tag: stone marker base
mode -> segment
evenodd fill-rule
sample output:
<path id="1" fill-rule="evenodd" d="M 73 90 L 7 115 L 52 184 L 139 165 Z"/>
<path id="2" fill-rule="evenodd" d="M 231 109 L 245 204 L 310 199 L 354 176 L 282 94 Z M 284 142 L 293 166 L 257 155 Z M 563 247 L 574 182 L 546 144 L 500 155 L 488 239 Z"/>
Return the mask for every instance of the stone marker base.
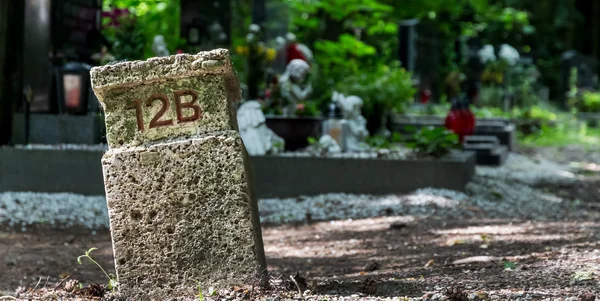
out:
<path id="1" fill-rule="evenodd" d="M 224 288 L 242 283 L 260 283 L 262 273 L 266 267 L 260 258 L 264 258 L 259 222 L 253 219 L 259 214 L 247 183 L 243 147 L 238 134 L 233 131 L 226 134 L 210 135 L 185 141 L 152 144 L 146 148 L 119 148 L 109 150 L 102 159 L 115 258 L 115 265 L 121 285 L 119 291 L 137 295 L 129 297 L 136 299 L 140 297 L 163 300 L 167 297 L 195 295 L 198 282 L 205 290 L 209 287 Z"/>
<path id="2" fill-rule="evenodd" d="M 255 194 L 260 198 L 278 197 L 282 198 L 331 193 L 373 194 L 378 195 L 410 192 L 420 188 L 430 187 L 457 190 L 464 190 L 467 183 L 473 176 L 475 172 L 475 154 L 471 152 L 455 152 L 450 156 L 436 160 L 427 159 L 417 160 L 371 159 L 358 159 L 315 157 L 261 156 L 255 156 L 251 158 L 254 175 Z"/>

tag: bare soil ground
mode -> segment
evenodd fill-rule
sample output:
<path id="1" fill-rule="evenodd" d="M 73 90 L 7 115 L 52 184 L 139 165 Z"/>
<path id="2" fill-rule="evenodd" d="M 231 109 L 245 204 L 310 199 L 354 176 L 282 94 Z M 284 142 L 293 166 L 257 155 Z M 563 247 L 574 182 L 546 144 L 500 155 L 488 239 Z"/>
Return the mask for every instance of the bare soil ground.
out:
<path id="1" fill-rule="evenodd" d="M 268 227 L 263 228 L 264 241 L 269 267 L 277 275 L 291 275 L 298 272 L 308 279 L 317 281 L 316 293 L 348 296 L 358 294 L 386 297 L 402 296 L 419 297 L 429 292 L 436 292 L 458 284 L 468 292 L 498 293 L 507 290 L 515 294 L 528 293 L 539 298 L 578 296 L 584 292 L 597 292 L 600 267 L 600 222 L 582 221 L 536 222 L 501 220 L 474 220 L 444 221 L 433 218 L 418 220 L 406 217 L 383 217 L 367 219 L 316 223 L 311 225 Z M 63 230 L 36 228 L 24 233 L 4 228 L 0 237 L 0 258 L 5 259 L 0 274 L 1 289 L 10 294 L 20 287 L 52 288 L 65 275 L 89 283 L 106 283 L 106 279 L 99 269 L 90 263 L 77 264 L 76 258 L 91 247 L 98 247 L 94 257 L 108 271 L 114 270 L 109 231 L 100 231 L 95 235 L 73 229 Z M 368 278 L 375 281 L 374 289 L 366 291 L 363 284 Z"/>
<path id="2" fill-rule="evenodd" d="M 475 300 L 591 300 L 600 299 L 600 195 L 600 180 L 593 173 L 590 178 L 572 187 L 549 187 L 549 189 L 577 196 L 583 203 L 582 209 L 589 212 L 583 217 L 571 218 L 567 211 L 560 220 L 540 221 L 487 219 L 480 216 L 471 219 L 443 220 L 438 217 L 391 216 L 356 220 L 328 221 L 298 225 L 263 226 L 263 236 L 269 269 L 274 277 L 284 279 L 299 272 L 307 281 L 307 286 L 312 292 L 304 297 L 311 300 L 328 296 L 329 300 L 345 296 L 354 299 L 377 297 L 421 297 L 425 300 L 448 300 L 442 290 L 457 285 Z M 107 283 L 100 269 L 88 262 L 78 265 L 76 259 L 91 247 L 98 247 L 93 256 L 107 271 L 114 272 L 110 234 L 108 230 L 99 230 L 95 233 L 79 229 L 53 229 L 43 226 L 31 227 L 25 232 L 5 225 L 0 227 L 0 294 L 13 294 L 18 287 L 53 288 L 57 282 L 68 275 L 85 283 Z"/>

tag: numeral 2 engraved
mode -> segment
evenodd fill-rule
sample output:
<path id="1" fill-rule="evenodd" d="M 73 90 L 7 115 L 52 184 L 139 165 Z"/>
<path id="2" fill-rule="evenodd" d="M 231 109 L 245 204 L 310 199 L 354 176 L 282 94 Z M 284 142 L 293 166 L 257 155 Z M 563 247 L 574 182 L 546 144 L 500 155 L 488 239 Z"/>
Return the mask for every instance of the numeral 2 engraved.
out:
<path id="1" fill-rule="evenodd" d="M 196 92 L 192 90 L 183 90 L 181 91 L 175 91 L 174 94 L 175 104 L 178 123 L 191 122 L 195 121 L 200 118 L 202 113 L 200 107 L 195 104 L 198 98 L 198 96 Z M 193 114 L 190 116 L 184 117 L 182 113 L 182 109 L 193 109 Z M 188 102 L 182 102 L 183 96 L 191 96 L 192 100 Z"/>
<path id="2" fill-rule="evenodd" d="M 146 107 L 152 107 L 153 101 L 160 100 L 162 103 L 162 107 L 152 119 L 149 124 L 149 128 L 154 128 L 164 126 L 173 125 L 173 119 L 164 120 L 160 120 L 169 108 L 170 104 L 169 100 L 166 95 L 160 94 L 152 94 L 146 102 Z"/>

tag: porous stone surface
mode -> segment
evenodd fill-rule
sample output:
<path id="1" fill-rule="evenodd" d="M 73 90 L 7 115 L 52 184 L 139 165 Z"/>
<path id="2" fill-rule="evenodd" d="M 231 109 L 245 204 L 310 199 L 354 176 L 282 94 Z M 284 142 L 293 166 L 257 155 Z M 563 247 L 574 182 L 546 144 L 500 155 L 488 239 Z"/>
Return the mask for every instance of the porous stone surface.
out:
<path id="1" fill-rule="evenodd" d="M 163 297 L 165 292 L 178 292 L 187 295 L 194 295 L 197 280 L 203 287 L 226 287 L 258 279 L 258 273 L 263 267 L 256 250 L 262 250 L 259 223 L 252 223 L 251 198 L 242 152 L 242 143 L 237 132 L 231 132 L 184 141 L 152 145 L 148 148 L 110 149 L 103 159 L 107 197 L 120 291 L 125 292 L 138 292 L 153 298 Z"/>
<path id="2" fill-rule="evenodd" d="M 92 85 L 106 114 L 107 140 L 109 149 L 102 158 L 103 172 L 119 290 L 128 300 L 163 300 L 180 296 L 195 296 L 198 286 L 221 288 L 252 283 L 256 284 L 265 279 L 266 267 L 257 207 L 251 188 L 251 173 L 246 152 L 238 131 L 234 103 L 240 99 L 241 91 L 226 50 L 221 49 L 192 55 L 179 55 L 106 66 L 91 69 Z M 181 98 L 179 104 L 183 107 L 177 108 L 177 94 Z"/>

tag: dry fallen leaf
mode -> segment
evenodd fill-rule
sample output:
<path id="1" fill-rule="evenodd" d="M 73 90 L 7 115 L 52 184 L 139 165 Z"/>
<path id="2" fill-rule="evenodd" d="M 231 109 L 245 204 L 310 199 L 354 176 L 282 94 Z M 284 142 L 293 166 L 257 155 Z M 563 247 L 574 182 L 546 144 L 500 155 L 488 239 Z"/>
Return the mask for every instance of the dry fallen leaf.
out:
<path id="1" fill-rule="evenodd" d="M 572 275 L 572 279 L 571 283 L 573 284 L 579 282 L 591 280 L 593 280 L 593 272 L 589 271 L 577 271 Z"/>
<path id="2" fill-rule="evenodd" d="M 486 263 L 490 262 L 499 261 L 500 259 L 499 257 L 491 256 L 472 256 L 474 257 L 470 257 L 458 260 L 457 260 L 451 263 L 454 265 L 464 264 L 477 263 Z"/>
<path id="3" fill-rule="evenodd" d="M 430 267 L 434 265 L 434 260 L 432 259 L 428 261 L 425 265 L 425 267 Z"/>
<path id="4" fill-rule="evenodd" d="M 476 292 L 475 295 L 481 300 L 486 300 L 488 298 L 488 294 L 485 292 Z"/>
<path id="5" fill-rule="evenodd" d="M 466 240 L 462 239 L 449 239 L 447 242 L 447 244 L 448 246 L 461 245 L 466 243 Z"/>

